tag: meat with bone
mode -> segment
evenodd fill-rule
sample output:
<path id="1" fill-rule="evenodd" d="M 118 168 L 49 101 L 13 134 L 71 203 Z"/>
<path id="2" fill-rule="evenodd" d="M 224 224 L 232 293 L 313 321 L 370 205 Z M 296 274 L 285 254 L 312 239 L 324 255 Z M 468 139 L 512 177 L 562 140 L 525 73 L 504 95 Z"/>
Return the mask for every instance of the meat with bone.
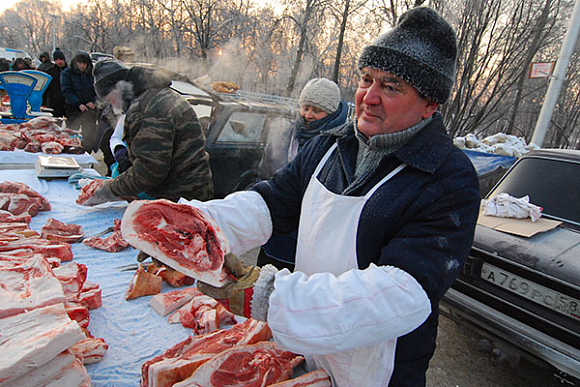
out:
<path id="1" fill-rule="evenodd" d="M 49 218 L 46 224 L 42 227 L 41 232 L 41 238 L 60 241 L 70 243 L 74 243 L 78 241 L 84 237 L 84 233 L 82 229 L 82 226 L 74 224 L 67 224 L 59 221 L 53 218 Z"/>
<path id="2" fill-rule="evenodd" d="M 121 227 L 123 236 L 129 244 L 173 268 L 189 276 L 211 285 L 221 287 L 230 281 L 232 277 L 223 266 L 225 249 L 229 249 L 224 237 L 213 221 L 196 208 L 187 205 L 177 204 L 167 200 L 160 199 L 152 201 L 134 201 L 127 208 L 123 217 Z"/>
<path id="3" fill-rule="evenodd" d="M 190 301 L 193 297 L 202 293 L 195 287 L 191 287 L 189 288 L 181 289 L 155 295 L 150 299 L 149 304 L 154 311 L 159 315 L 164 316 L 176 310 Z"/>
<path id="4" fill-rule="evenodd" d="M 101 290 L 98 284 L 93 284 L 87 281 L 83 285 L 83 286 L 80 292 L 70 299 L 81 304 L 86 306 L 90 310 L 98 308 L 103 305 L 102 304 Z"/>
<path id="5" fill-rule="evenodd" d="M 39 211 L 51 211 L 51 206 L 47 199 L 31 188 L 27 185 L 23 183 L 17 182 L 10 182 L 9 181 L 0 183 L 0 193 L 14 193 L 27 195 L 31 198 L 37 199 L 39 206 Z"/>
<path id="6" fill-rule="evenodd" d="M 37 200 L 28 196 L 24 194 L 6 193 L 0 193 L 0 209 L 5 210 L 15 215 L 19 215 L 27 213 L 31 216 L 36 216 L 39 210 L 40 206 Z"/>
<path id="7" fill-rule="evenodd" d="M 129 243 L 123 238 L 121 231 L 121 221 L 115 218 L 114 223 L 113 233 L 109 236 L 105 238 L 95 237 L 91 237 L 83 239 L 83 243 L 87 246 L 110 252 L 114 253 L 115 252 L 121 251 L 129 247 Z"/>
<path id="8" fill-rule="evenodd" d="M 38 308 L 61 303 L 65 300 L 65 298 L 61 284 L 53 274 L 50 265 L 40 254 L 36 254 L 28 258 L 22 258 L 0 255 L 0 289 L 2 289 L 2 302 L 0 302 L 0 318 L 11 316 Z M 3 337 L 5 332 L 0 331 Z"/>
<path id="9" fill-rule="evenodd" d="M 73 302 L 66 299 L 64 306 L 68 316 L 73 320 L 77 322 L 81 328 L 88 328 L 90 320 L 90 315 L 88 307 L 77 302 Z"/>
<path id="10" fill-rule="evenodd" d="M 69 263 L 53 269 L 53 273 L 61 283 L 65 295 L 70 294 L 72 295 L 80 292 L 87 277 L 87 268 L 84 264 L 74 263 Z"/>
<path id="11" fill-rule="evenodd" d="M 162 282 L 162 278 L 153 274 L 146 272 L 142 265 L 139 266 L 130 282 L 127 290 L 125 299 L 128 300 L 140 297 L 142 296 L 158 294 L 161 290 Z"/>
<path id="12" fill-rule="evenodd" d="M 0 384 L 9 382 L 39 367 L 53 359 L 59 354 L 85 337 L 78 324 L 69 318 L 62 303 L 35 309 L 29 312 L 0 319 L 0 332 L 2 332 L 2 341 L 0 341 Z"/>
<path id="13" fill-rule="evenodd" d="M 18 249 L 30 249 L 37 253 L 41 254 L 46 257 L 54 257 L 58 258 L 63 262 L 71 261 L 73 257 L 71 246 L 67 242 L 52 241 L 41 238 L 27 238 L 13 241 L 0 241 L 0 253 Z"/>
<path id="14" fill-rule="evenodd" d="M 6 384 L 0 384 L 4 387 L 35 387 L 39 386 L 46 387 L 60 387 L 67 386 L 90 387 L 92 384 L 89 376 L 85 368 L 79 359 L 78 359 L 67 349 L 45 364 Z"/>
<path id="15" fill-rule="evenodd" d="M 223 305 L 207 295 L 200 294 L 194 296 L 190 301 L 175 312 L 168 318 L 168 322 L 173 323 L 180 322 L 184 327 L 193 329 L 196 334 L 201 334 L 213 332 L 225 324 L 235 324 L 236 322 L 234 315 L 226 309 Z"/>
<path id="16" fill-rule="evenodd" d="M 75 356 L 85 364 L 90 364 L 95 363 L 100 361 L 108 349 L 108 346 L 102 338 L 86 338 L 70 347 L 70 349 Z"/>
<path id="17" fill-rule="evenodd" d="M 281 382 L 270 385 L 269 387 L 332 387 L 331 379 L 327 372 L 323 370 L 316 370 L 305 374 L 299 377 L 291 379 Z"/>
<path id="18" fill-rule="evenodd" d="M 94 179 L 88 184 L 82 187 L 78 197 L 75 202 L 82 205 L 84 203 L 91 197 L 92 197 L 95 191 L 103 186 L 105 180 L 101 179 Z"/>
<path id="19" fill-rule="evenodd" d="M 47 154 L 56 155 L 62 153 L 64 149 L 64 146 L 57 142 L 53 140 L 51 141 L 42 142 L 41 145 L 42 152 Z"/>
<path id="20" fill-rule="evenodd" d="M 196 281 L 185 274 L 162 265 L 161 267 L 154 264 L 150 264 L 147 268 L 147 272 L 160 276 L 166 283 L 172 287 L 179 287 L 192 285 Z"/>
<path id="21" fill-rule="evenodd" d="M 222 352 L 203 364 L 188 378 L 174 385 L 174 387 L 220 387 L 224 386 L 233 387 L 262 387 L 286 380 L 292 377 L 293 368 L 305 360 L 302 356 L 286 351 L 277 348 L 275 342 L 263 341 L 255 344 L 234 347 Z"/>
<path id="22" fill-rule="evenodd" d="M 4 223 L 12 223 L 14 222 L 19 223 L 23 222 L 26 223 L 30 223 L 31 219 L 31 217 L 29 214 L 25 213 L 18 215 L 14 215 L 8 211 L 4 210 L 0 210 L 0 221 Z"/>
<path id="23" fill-rule="evenodd" d="M 192 336 L 168 349 L 164 354 L 155 357 L 144 363 L 142 367 L 141 382 L 141 387 L 168 387 L 188 377 L 202 364 L 225 350 L 236 346 L 257 343 L 271 338 L 271 331 L 266 323 L 252 319 L 248 319 L 243 322 L 236 324 L 227 330 L 223 329 L 204 335 Z"/>
<path id="24" fill-rule="evenodd" d="M 34 238 L 39 237 L 39 235 L 36 231 L 29 229 L 22 229 L 24 230 L 19 230 L 7 232 L 1 232 L 0 235 L 0 241 L 14 241 L 23 239 L 28 238 Z"/>
<path id="25" fill-rule="evenodd" d="M 24 230 L 29 229 L 29 224 L 27 223 L 21 222 L 1 223 L 0 221 L 0 231 L 1 233 L 10 232 L 20 231 Z"/>

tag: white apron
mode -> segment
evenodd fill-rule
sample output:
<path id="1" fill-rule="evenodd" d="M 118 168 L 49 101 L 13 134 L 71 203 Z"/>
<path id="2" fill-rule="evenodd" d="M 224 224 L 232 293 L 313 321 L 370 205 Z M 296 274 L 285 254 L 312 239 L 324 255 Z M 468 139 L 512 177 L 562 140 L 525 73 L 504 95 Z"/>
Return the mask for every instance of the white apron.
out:
<path id="1" fill-rule="evenodd" d="M 303 198 L 299 225 L 295 269 L 309 275 L 321 272 L 328 272 L 337 276 L 351 269 L 358 269 L 356 250 L 356 238 L 360 215 L 366 202 L 380 186 L 401 171 L 407 164 L 402 164 L 386 176 L 363 197 L 342 196 L 329 191 L 316 177 L 337 146 L 335 143 L 321 160 L 311 178 Z M 316 368 L 324 368 L 333 378 L 333 386 L 344 387 L 348 386 L 357 387 L 387 386 L 393 371 L 396 340 L 391 340 L 374 346 L 359 348 L 330 355 L 316 356 L 308 360 L 310 368 L 313 360 L 316 364 Z"/>

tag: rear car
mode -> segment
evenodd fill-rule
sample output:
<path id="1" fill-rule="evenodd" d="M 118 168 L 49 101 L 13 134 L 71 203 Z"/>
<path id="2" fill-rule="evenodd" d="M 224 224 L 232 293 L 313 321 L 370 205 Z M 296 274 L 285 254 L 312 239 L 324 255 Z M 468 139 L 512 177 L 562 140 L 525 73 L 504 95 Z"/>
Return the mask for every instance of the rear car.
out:
<path id="1" fill-rule="evenodd" d="M 462 273 L 442 301 L 440 310 L 456 320 L 473 326 L 492 343 L 492 354 L 499 360 L 507 360 L 514 366 L 521 357 L 543 366 L 551 367 L 563 384 L 580 386 L 580 201 L 580 151 L 566 150 L 536 150 L 517 160 L 485 198 L 490 198 L 501 193 L 507 193 L 515 197 L 529 196 L 530 202 L 543 208 L 542 217 L 561 222 L 556 228 L 527 237 L 501 231 L 477 224 L 474 243 Z"/>

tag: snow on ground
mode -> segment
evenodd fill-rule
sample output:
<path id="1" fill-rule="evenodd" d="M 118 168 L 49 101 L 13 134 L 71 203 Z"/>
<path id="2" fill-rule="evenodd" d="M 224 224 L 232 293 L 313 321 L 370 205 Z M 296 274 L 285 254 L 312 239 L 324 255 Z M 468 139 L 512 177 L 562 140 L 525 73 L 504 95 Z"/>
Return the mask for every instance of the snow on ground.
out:
<path id="1" fill-rule="evenodd" d="M 479 140 L 474 134 L 469 134 L 464 137 L 456 137 L 454 140 L 454 144 L 461 149 L 468 149 L 481 152 L 499 155 L 508 156 L 520 157 L 524 154 L 532 150 L 539 149 L 539 147 L 534 144 L 526 144 L 525 139 L 516 136 L 503 133 L 498 133 Z"/>

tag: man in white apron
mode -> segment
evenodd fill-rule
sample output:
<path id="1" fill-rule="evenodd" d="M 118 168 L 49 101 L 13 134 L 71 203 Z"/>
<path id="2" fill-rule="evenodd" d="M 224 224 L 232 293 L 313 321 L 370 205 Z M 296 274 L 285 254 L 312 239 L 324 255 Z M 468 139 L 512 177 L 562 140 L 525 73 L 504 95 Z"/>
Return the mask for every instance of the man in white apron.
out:
<path id="1" fill-rule="evenodd" d="M 333 386 L 424 386 L 426 368 L 435 348 L 439 300 L 455 279 L 467 256 L 473 237 L 480 199 L 476 174 L 467 157 L 451 143 L 436 107 L 448 99 L 455 77 L 456 43 L 454 31 L 440 15 L 431 9 L 420 7 L 403 14 L 396 27 L 365 48 L 359 60 L 360 78 L 356 96 L 356 120 L 312 139 L 294 160 L 268 180 L 258 184 L 250 191 L 235 193 L 221 200 L 186 202 L 201 209 L 213 217 L 228 239 L 233 253 L 240 254 L 266 242 L 274 231 L 285 232 L 299 226 L 295 271 L 279 270 L 270 265 L 251 269 L 230 256 L 225 265 L 239 278 L 238 282 L 219 289 L 199 283 L 201 290 L 227 304 L 234 313 L 267 321 L 279 347 L 307 356 L 309 368 L 323 368 L 332 376 Z"/>

